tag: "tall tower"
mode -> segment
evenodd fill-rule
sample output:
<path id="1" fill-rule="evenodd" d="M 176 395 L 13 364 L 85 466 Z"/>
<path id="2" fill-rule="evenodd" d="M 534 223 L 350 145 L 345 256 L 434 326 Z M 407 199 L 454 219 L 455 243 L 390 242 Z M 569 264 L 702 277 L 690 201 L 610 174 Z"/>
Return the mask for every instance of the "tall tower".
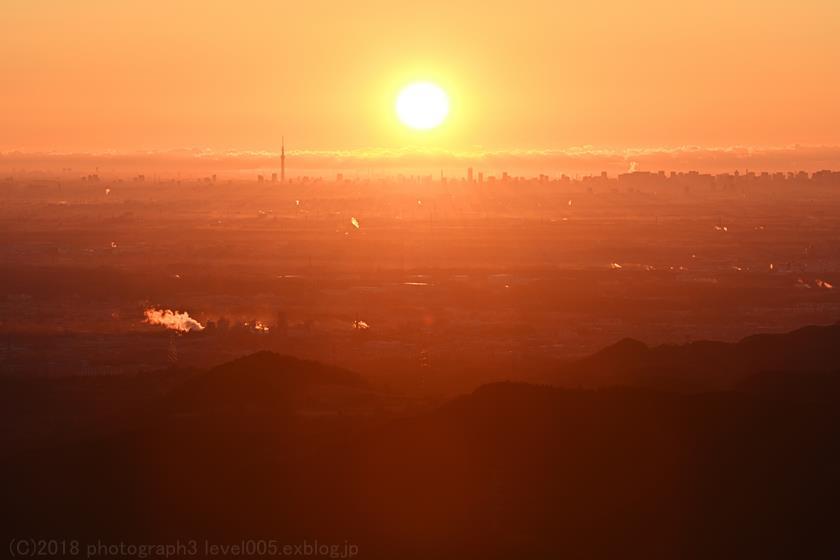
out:
<path id="1" fill-rule="evenodd" d="M 284 141 L 284 137 L 280 137 L 282 138 L 281 143 L 281 158 L 280 156 L 281 164 L 281 170 L 280 179 L 281 183 L 285 183 L 285 154 Z"/>

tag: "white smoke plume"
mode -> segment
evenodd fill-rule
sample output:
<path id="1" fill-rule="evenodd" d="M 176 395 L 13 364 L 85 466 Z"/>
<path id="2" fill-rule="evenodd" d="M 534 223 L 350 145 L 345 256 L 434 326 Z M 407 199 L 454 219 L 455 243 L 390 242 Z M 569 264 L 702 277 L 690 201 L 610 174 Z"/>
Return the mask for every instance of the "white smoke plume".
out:
<path id="1" fill-rule="evenodd" d="M 153 325 L 161 325 L 168 329 L 180 332 L 201 331 L 205 328 L 202 324 L 190 317 L 187 312 L 180 312 L 176 311 L 151 308 L 147 308 L 144 312 L 145 318 L 144 322 Z"/>

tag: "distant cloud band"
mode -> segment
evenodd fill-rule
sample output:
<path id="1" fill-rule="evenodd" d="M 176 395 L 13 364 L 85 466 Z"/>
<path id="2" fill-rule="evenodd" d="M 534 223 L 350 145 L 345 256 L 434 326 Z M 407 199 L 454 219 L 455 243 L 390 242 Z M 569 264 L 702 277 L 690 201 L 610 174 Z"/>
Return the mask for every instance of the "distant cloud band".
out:
<path id="1" fill-rule="evenodd" d="M 501 171 L 582 174 L 604 171 L 613 174 L 625 172 L 632 168 L 644 171 L 663 170 L 717 172 L 748 169 L 759 171 L 811 171 L 840 168 L 840 146 L 805 146 L 795 145 L 782 147 L 705 147 L 693 146 L 615 149 L 584 146 L 555 149 L 488 150 L 479 148 L 459 151 L 430 149 L 287 150 L 287 168 L 293 173 L 297 170 L 328 173 L 332 171 L 397 173 L 402 170 L 433 173 L 439 168 L 447 169 L 473 167 L 491 172 Z M 5 174 L 14 171 L 53 171 L 60 170 L 89 171 L 98 166 L 104 170 L 119 171 L 198 174 L 211 173 L 246 173 L 278 167 L 279 153 L 260 151 L 171 150 L 148 152 L 62 153 L 58 152 L 0 152 L 0 168 Z"/>

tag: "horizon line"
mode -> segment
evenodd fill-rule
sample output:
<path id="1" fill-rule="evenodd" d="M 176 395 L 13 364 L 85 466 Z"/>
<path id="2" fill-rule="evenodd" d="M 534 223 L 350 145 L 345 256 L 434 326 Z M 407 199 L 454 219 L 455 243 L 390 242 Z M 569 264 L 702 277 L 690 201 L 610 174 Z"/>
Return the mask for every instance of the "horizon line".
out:
<path id="1" fill-rule="evenodd" d="M 583 172 L 656 171 L 663 170 L 716 172 L 755 169 L 770 171 L 815 171 L 825 169 L 840 168 L 840 146 L 791 144 L 784 146 L 701 146 L 697 145 L 613 148 L 584 145 L 561 148 L 535 148 L 489 149 L 478 147 L 462 150 L 443 148 L 408 146 L 397 148 L 366 148 L 333 150 L 285 149 L 287 170 L 302 169 L 342 170 L 377 169 L 446 169 L 481 166 L 489 171 L 514 170 L 528 170 Z M 0 168 L 35 167 L 107 166 L 124 169 L 159 168 L 206 169 L 220 171 L 247 171 L 273 168 L 279 165 L 281 152 L 258 150 L 222 150 L 191 148 L 175 148 L 162 150 L 52 151 L 34 151 L 18 150 L 0 151 Z"/>

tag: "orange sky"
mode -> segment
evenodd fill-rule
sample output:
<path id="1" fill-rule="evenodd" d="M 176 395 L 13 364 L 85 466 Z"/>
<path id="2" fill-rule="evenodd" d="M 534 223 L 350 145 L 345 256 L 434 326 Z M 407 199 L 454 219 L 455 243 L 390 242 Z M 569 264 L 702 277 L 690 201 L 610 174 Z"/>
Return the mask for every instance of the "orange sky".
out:
<path id="1" fill-rule="evenodd" d="M 47 151 L 161 150 L 188 148 L 219 150 L 277 150 L 281 134 L 297 149 L 344 150 L 422 146 L 447 150 L 556 148 L 586 145 L 613 147 L 723 146 L 840 145 L 840 4 L 835 0 L 763 0 L 679 2 L 646 0 L 601 2 L 376 1 L 154 2 L 57 2 L 4 0 L 0 42 L 0 73 L 3 77 L 0 150 Z M 445 126 L 431 133 L 410 132 L 395 121 L 392 102 L 401 84 L 427 78 L 446 88 L 452 99 L 452 112 Z"/>

